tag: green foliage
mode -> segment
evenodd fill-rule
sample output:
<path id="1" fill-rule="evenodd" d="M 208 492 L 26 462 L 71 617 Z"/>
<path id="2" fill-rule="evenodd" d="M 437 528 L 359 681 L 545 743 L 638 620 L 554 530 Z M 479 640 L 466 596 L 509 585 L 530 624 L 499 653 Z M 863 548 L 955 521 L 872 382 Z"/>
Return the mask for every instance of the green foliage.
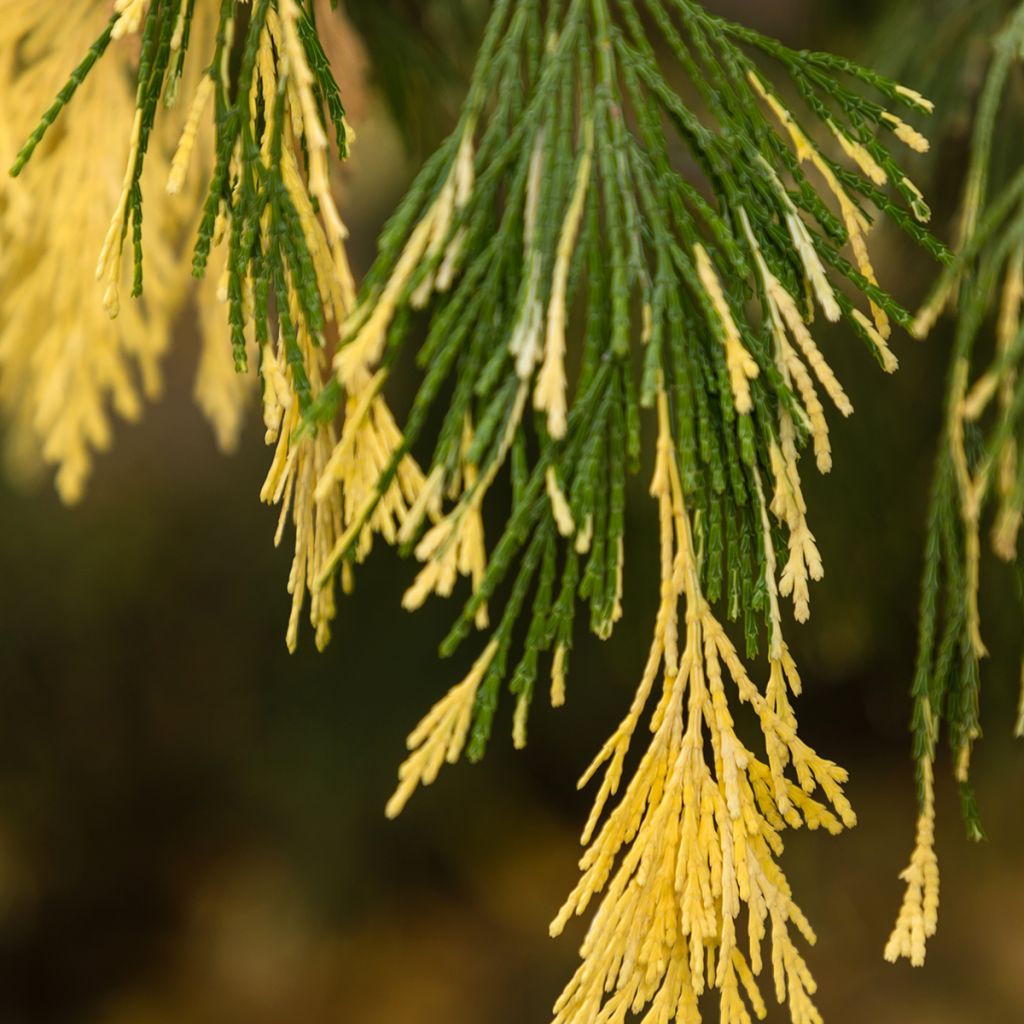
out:
<path id="1" fill-rule="evenodd" d="M 66 84 L 60 91 L 52 104 L 44 113 L 39 123 L 19 152 L 9 172 L 12 177 L 17 177 L 29 161 L 48 130 L 56 121 L 97 62 L 103 56 L 110 43 L 120 15 L 113 15 L 104 30 L 77 67 L 72 72 Z"/>
<path id="2" fill-rule="evenodd" d="M 504 677 L 525 701 L 533 691 L 539 653 L 570 644 L 577 595 L 588 610 L 591 631 L 607 637 L 620 611 L 627 476 L 642 466 L 641 410 L 650 407 L 661 381 L 669 392 L 686 496 L 698 530 L 703 587 L 742 624 L 749 653 L 758 651 L 770 613 L 765 584 L 767 555 L 758 488 L 762 474 L 772 479 L 782 416 L 802 443 L 811 439 L 811 417 L 782 357 L 759 261 L 811 319 L 815 267 L 847 286 L 819 285 L 830 317 L 843 317 L 891 370 L 882 330 L 911 318 L 875 281 L 866 258 L 850 261 L 843 250 L 878 211 L 940 260 L 948 253 L 920 224 L 928 210 L 893 158 L 887 134 L 901 124 L 883 104 L 923 109 L 924 102 L 878 74 L 829 54 L 797 51 L 684 0 L 495 3 L 458 127 L 427 164 L 384 232 L 339 356 L 341 375 L 318 400 L 315 416 L 333 418 L 345 390 L 344 363 L 378 347 L 376 311 L 397 312 L 378 351 L 387 367 L 415 337 L 408 316 L 429 305 L 425 336 L 416 358 L 425 375 L 405 427 L 405 439 L 377 487 L 383 496 L 408 451 L 429 451 L 428 464 L 455 487 L 469 464 L 488 481 L 514 450 L 520 466 L 515 498 L 486 570 L 441 648 L 448 655 L 468 637 L 484 606 L 505 594 L 504 609 L 495 633 L 499 646 L 477 703 L 472 754 L 482 751 Z M 554 429 L 543 385 L 536 383 L 533 420 L 523 412 L 554 318 L 569 318 L 578 328 L 568 365 L 576 380 L 565 429 Z M 801 98 L 810 127 L 773 126 L 771 76 L 781 74 Z M 897 197 L 829 154 L 836 132 L 881 170 Z M 569 507 L 571 542 L 558 546 L 547 479 L 552 470 Z M 810 177 L 826 173 L 845 205 L 837 217 Z M 473 184 L 452 208 L 451 190 L 469 150 Z M 460 522 L 479 501 L 479 482 L 465 490 L 449 519 Z M 735 361 L 749 358 L 749 405 L 737 391 Z M 879 329 L 853 311 L 858 292 L 873 303 Z M 724 291 L 720 302 L 711 291 L 699 250 Z M 335 554 L 334 568 L 354 554 L 357 533 Z M 531 593 L 535 612 L 520 634 L 516 627 Z M 785 562 L 786 531 L 774 530 L 771 542 Z M 442 421 L 430 451 L 424 434 L 436 416 Z M 557 283 L 559 262 L 568 259 L 565 294 Z M 467 421 L 475 428 L 469 451 L 462 444 Z M 829 142 L 810 141 L 822 127 Z M 578 225 L 572 206 L 583 195 Z"/>
<path id="3" fill-rule="evenodd" d="M 1024 282 L 1024 171 L 1008 171 L 1015 142 L 998 128 L 1010 105 L 1009 81 L 1024 49 L 1024 7 L 1019 7 L 995 36 L 988 71 L 978 98 L 961 225 L 963 244 L 956 261 L 946 269 L 918 320 L 917 333 L 926 334 L 945 304 L 953 304 L 957 318 L 946 405 L 946 425 L 937 459 L 926 540 L 919 651 L 913 689 L 915 754 L 919 764 L 933 761 L 943 728 L 953 751 L 968 833 L 973 839 L 983 836 L 969 779 L 971 749 L 981 730 L 979 721 L 981 664 L 987 652 L 982 640 L 979 604 L 981 544 L 980 533 L 987 509 L 993 508 L 992 544 L 997 555 L 1006 562 L 1020 561 L 1017 543 L 1024 498 L 1024 462 L 1018 457 L 1024 437 L 1024 387 L 1018 371 L 1024 351 L 1024 330 L 1021 325 L 1021 300 Z"/>
<path id="4" fill-rule="evenodd" d="M 416 152 L 433 148 L 455 118 L 470 70 L 465 65 L 478 40 L 487 5 L 476 0 L 348 0 L 345 9 L 366 45 L 370 58 L 372 79 L 391 109 L 395 124 L 411 148 Z"/>
<path id="5" fill-rule="evenodd" d="M 905 2 L 887 4 L 872 33 L 873 66 L 915 86 L 935 103 L 936 115 L 932 130 L 933 138 L 938 142 L 947 126 L 955 132 L 969 135 L 973 121 L 973 105 L 977 99 L 979 85 L 984 78 L 992 39 L 1016 4 L 1016 0 L 910 0 Z"/>

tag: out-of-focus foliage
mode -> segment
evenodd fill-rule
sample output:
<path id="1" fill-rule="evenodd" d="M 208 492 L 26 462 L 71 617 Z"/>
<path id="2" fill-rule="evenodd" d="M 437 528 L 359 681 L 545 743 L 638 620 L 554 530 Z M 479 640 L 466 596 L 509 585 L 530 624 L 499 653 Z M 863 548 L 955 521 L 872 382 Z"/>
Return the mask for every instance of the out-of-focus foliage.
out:
<path id="1" fill-rule="evenodd" d="M 983 532 L 994 555 L 1014 571 L 1024 601 L 1020 538 L 1024 515 L 1024 380 L 1020 372 L 1024 343 L 1024 175 L 1019 168 L 1021 119 L 1019 86 L 1024 48 L 1024 4 L 993 27 L 985 20 L 978 38 L 988 42 L 986 74 L 975 98 L 969 160 L 958 229 L 961 251 L 956 263 L 947 268 L 915 322 L 914 334 L 927 338 L 946 306 L 955 312 L 956 323 L 947 390 L 945 422 L 940 438 L 926 530 L 924 575 L 920 605 L 919 650 L 913 689 L 913 731 L 921 801 L 915 850 L 903 876 L 908 887 L 897 925 L 885 954 L 890 960 L 905 955 L 918 965 L 924 962 L 926 940 L 937 928 L 939 874 L 935 846 L 935 761 L 939 740 L 948 740 L 969 836 L 984 838 L 970 775 L 974 746 L 980 735 L 982 664 L 989 655 L 982 612 Z M 1018 714 L 1005 727 L 1024 738 L 1024 691 Z M 975 38 L 963 27 L 967 48 Z"/>
<path id="2" fill-rule="evenodd" d="M 371 57 L 373 81 L 388 103 L 396 126 L 412 149 L 418 153 L 434 145 L 453 120 L 471 68 L 473 54 L 488 6 L 484 0 L 347 0 L 345 8 L 364 41 Z"/>
<path id="3" fill-rule="evenodd" d="M 940 138 L 943 125 L 952 125 L 961 133 L 969 133 L 973 109 L 989 62 L 992 39 L 1008 14 L 1016 5 L 1013 0 L 905 0 L 884 5 L 870 44 L 880 68 L 914 83 L 915 88 L 923 90 L 936 105 L 936 116 L 930 123 L 935 139 Z"/>

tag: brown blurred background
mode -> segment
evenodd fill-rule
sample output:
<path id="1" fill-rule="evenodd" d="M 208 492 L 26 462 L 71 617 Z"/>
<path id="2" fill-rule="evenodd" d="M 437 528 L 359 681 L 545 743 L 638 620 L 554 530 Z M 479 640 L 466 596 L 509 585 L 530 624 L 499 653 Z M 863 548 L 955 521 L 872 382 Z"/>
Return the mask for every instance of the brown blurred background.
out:
<path id="1" fill-rule="evenodd" d="M 165 399 L 136 427 L 121 426 L 114 453 L 102 460 L 84 506 L 67 512 L 43 482 L 35 493 L 0 492 L 0 960 L 0 1024 L 545 1024 L 551 1003 L 575 966 L 580 929 L 553 943 L 546 925 L 576 879 L 577 833 L 589 801 L 572 783 L 628 705 L 651 625 L 653 550 L 644 502 L 633 511 L 625 619 L 611 643 L 579 638 L 565 710 L 535 707 L 528 750 L 512 753 L 508 705 L 484 764 L 451 768 L 393 824 L 382 818 L 407 730 L 458 675 L 460 665 L 438 661 L 434 649 L 457 608 L 436 601 L 412 618 L 398 604 L 413 567 L 381 549 L 362 570 L 327 653 L 317 656 L 308 633 L 294 658 L 284 651 L 288 554 L 270 546 L 276 516 L 256 500 L 268 458 L 254 417 L 237 458 L 221 459 L 189 396 L 196 348 L 184 321 Z M 1019 678 L 1020 617 L 1005 570 L 986 565 L 987 639 L 995 654 L 984 673 L 985 740 L 976 755 L 979 798 L 990 841 L 968 845 L 944 762 L 938 848 L 943 871 L 942 920 L 925 970 L 886 966 L 880 956 L 902 892 L 897 877 L 911 846 L 914 813 L 907 693 L 913 661 L 921 528 L 948 346 L 948 330 L 924 345 L 898 337 L 902 372 L 884 380 L 861 346 L 842 331 L 825 342 L 858 410 L 853 421 L 835 424 L 836 469 L 810 487 L 809 502 L 829 577 L 815 590 L 812 622 L 793 634 L 808 691 L 798 706 L 805 737 L 849 768 L 860 826 L 844 837 L 790 834 L 784 866 L 821 939 L 808 958 L 820 985 L 819 1004 L 829 1024 L 1010 1024 L 1024 1020 L 1024 756 L 1009 737 Z M 356 264 L 365 269 L 375 233 L 414 166 L 378 94 L 368 100 L 347 188 Z M 876 5 L 814 0 L 723 0 L 710 6 L 779 33 L 789 42 L 865 55 Z M 880 243 L 882 280 L 910 305 L 927 287 L 928 266 L 888 234 Z M 964 156 L 956 134 L 939 152 L 937 231 L 946 237 Z M 365 0 L 354 12 L 383 68 L 387 20 Z M 445 86 L 454 95 L 466 56 L 453 46 Z M 424 145 L 449 117 L 442 104 L 416 140 Z M 479 29 L 472 19 L 457 26 L 469 41 Z"/>

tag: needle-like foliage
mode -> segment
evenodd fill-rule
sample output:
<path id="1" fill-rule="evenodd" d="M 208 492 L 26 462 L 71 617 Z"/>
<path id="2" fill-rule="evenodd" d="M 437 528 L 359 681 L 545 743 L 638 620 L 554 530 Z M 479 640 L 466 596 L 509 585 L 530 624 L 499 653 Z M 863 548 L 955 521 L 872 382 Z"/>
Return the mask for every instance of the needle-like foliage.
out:
<path id="1" fill-rule="evenodd" d="M 488 635 L 470 670 L 415 729 L 388 814 L 397 814 L 419 784 L 432 782 L 444 762 L 483 755 L 505 690 L 513 701 L 513 740 L 521 747 L 543 664 L 555 706 L 564 702 L 577 610 L 585 608 L 591 632 L 607 638 L 622 613 L 628 477 L 645 465 L 643 410 L 659 410 L 653 490 L 661 522 L 660 611 L 637 699 L 587 776 L 606 772 L 585 837 L 582 880 L 553 926 L 554 933 L 601 894 L 579 971 L 555 1007 L 559 1024 L 621 1020 L 631 1008 L 656 1020 L 697 1020 L 700 993 L 716 988 L 723 1021 L 764 1013 L 758 982 L 762 941 L 771 923 L 774 990 L 796 1021 L 817 1021 L 811 977 L 788 929 L 813 937 L 776 862 L 783 825 L 840 828 L 855 821 L 841 788 L 846 775 L 799 740 L 790 700 L 801 684 L 783 638 L 783 598 L 801 621 L 809 616 L 810 583 L 824 572 L 803 499 L 799 462 L 806 445 L 823 473 L 832 465 L 825 399 L 847 416 L 853 408 L 811 331 L 813 317 L 846 322 L 887 372 L 897 368 L 889 330 L 911 318 L 878 284 L 867 245 L 874 218 L 888 219 L 939 258 L 946 253 L 921 226 L 929 211 L 893 153 L 928 146 L 894 110 L 928 111 L 924 98 L 842 58 L 791 49 L 684 0 L 498 1 L 458 125 L 424 169 L 380 239 L 380 254 L 342 331 L 333 380 L 313 411 L 329 420 L 344 405 L 345 426 L 317 496 L 342 488 L 347 523 L 321 580 L 359 560 L 375 530 L 394 535 L 422 564 L 403 602 L 411 610 L 469 577 L 471 593 L 441 650 L 451 655 L 478 629 Z M 414 340 L 423 377 L 402 435 L 374 487 L 347 495 L 360 444 L 391 368 Z M 653 691 L 658 687 L 651 746 L 615 806 L 627 750 Z M 504 472 L 512 484 L 502 530 L 485 546 L 483 507 Z M 734 733 L 732 712 L 748 703 L 764 731 L 765 760 L 759 760 Z M 767 684 L 759 690 L 721 623 L 737 619 L 747 657 L 767 651 Z M 400 478 L 413 453 L 429 464 L 417 490 Z M 742 947 L 736 933 L 742 913 L 749 933 Z"/>
<path id="2" fill-rule="evenodd" d="M 937 928 L 939 874 L 934 845 L 935 814 L 934 767 L 938 744 L 944 733 L 949 742 L 969 836 L 983 838 L 970 777 L 972 749 L 979 736 L 981 661 L 987 656 L 980 604 L 984 529 L 994 554 L 1021 574 L 1019 537 L 1024 514 L 1024 382 L 1019 369 L 1024 350 L 1024 173 L 1007 158 L 1004 125 L 1020 125 L 1021 111 L 1008 84 L 1024 53 L 1024 6 L 1017 5 L 994 38 L 988 71 L 977 102 L 969 166 L 959 227 L 960 254 L 944 273 L 914 324 L 914 334 L 926 337 L 947 305 L 955 310 L 956 322 L 943 430 L 935 468 L 926 533 L 924 578 L 921 591 L 919 651 L 913 687 L 913 734 L 921 803 L 915 848 L 904 876 L 907 892 L 885 956 L 892 961 L 903 955 L 916 964 L 924 963 L 926 944 Z M 1024 692 L 1015 732 L 1024 737 Z"/>
<path id="3" fill-rule="evenodd" d="M 139 315 L 134 304 L 122 312 L 122 290 L 127 280 L 133 300 L 144 297 L 166 336 L 170 314 L 164 297 L 183 254 L 180 248 L 165 256 L 149 283 L 145 255 L 152 234 L 167 248 L 167 223 L 143 224 L 144 210 L 166 210 L 165 196 L 144 202 L 158 166 L 157 188 L 183 200 L 182 222 L 192 234 L 192 275 L 212 283 L 203 300 L 204 333 L 220 344 L 204 351 L 197 397 L 224 429 L 236 432 L 241 398 L 222 366 L 227 351 L 241 373 L 255 354 L 259 365 L 267 439 L 276 451 L 261 497 L 281 506 L 280 541 L 289 513 L 296 529 L 296 552 L 288 589 L 294 597 L 287 642 L 296 645 L 300 612 L 308 599 L 319 646 L 326 644 L 335 610 L 333 587 L 310 589 L 342 526 L 338 501 L 314 503 L 311 493 L 336 439 L 329 423 L 301 436 L 296 430 L 325 381 L 327 334 L 348 313 L 355 296 L 345 249 L 346 232 L 331 189 L 330 155 L 347 156 L 349 133 L 339 89 L 322 46 L 316 13 L 327 5 L 297 0 L 117 0 L 105 25 L 13 160 L 11 176 L 27 180 L 36 151 L 63 152 L 65 110 L 94 75 L 124 74 L 124 68 L 105 66 L 110 46 L 135 39 L 135 96 L 121 186 L 112 190 L 109 226 L 97 241 L 97 275 L 106 312 L 119 323 L 134 324 Z M 115 352 L 93 369 L 86 411 L 70 424 L 65 413 L 46 439 L 48 456 L 61 463 L 67 497 L 78 496 L 87 465 L 85 443 L 101 446 L 107 434 L 104 416 L 105 390 L 130 415 L 130 369 Z M 11 26 L 12 40 L 34 42 L 47 18 L 19 0 L 9 0 L 21 18 Z M 64 363 L 102 333 L 57 326 L 53 346 Z M 45 364 L 39 387 L 59 392 L 64 373 Z M 24 79 L 23 51 L 11 45 L 9 71 L 16 81 Z M 70 410 L 86 400 L 85 383 L 64 398 Z M 150 348 L 139 345 L 144 373 L 155 375 Z M 85 191 L 89 214 L 103 208 L 100 199 Z M 70 235 L 76 258 L 84 240 Z M 8 326 L 8 348 L 21 351 Z M 104 110 L 104 129 L 115 111 Z M 97 1 L 91 14 L 110 7 Z"/>
<path id="4" fill-rule="evenodd" d="M 582 780 L 601 775 L 578 882 L 552 926 L 554 934 L 598 900 L 579 968 L 554 1007 L 556 1024 L 699 1021 L 702 994 L 714 992 L 724 1024 L 765 1016 L 760 977 L 770 962 L 771 987 L 796 1024 L 819 1021 L 812 978 L 794 937 L 815 938 L 778 863 L 785 826 L 839 831 L 856 821 L 842 788 L 847 774 L 800 739 L 793 704 L 802 684 L 784 637 L 784 601 L 802 623 L 810 614 L 810 584 L 825 572 L 804 501 L 800 459 L 808 449 L 821 473 L 833 464 L 826 403 L 848 417 L 853 407 L 812 329 L 816 318 L 845 325 L 887 373 L 898 367 L 889 335 L 912 319 L 878 282 L 868 244 L 876 220 L 891 223 L 939 260 L 948 253 L 924 228 L 930 210 L 901 165 L 902 149 L 927 150 L 926 140 L 899 114 L 931 112 L 923 95 L 838 56 L 793 49 L 686 0 L 495 0 L 457 128 L 429 160 L 380 238 L 378 257 L 357 295 L 344 257 L 344 228 L 329 187 L 329 148 L 344 158 L 349 140 L 341 98 L 321 45 L 314 3 L 297 0 L 118 0 L 112 19 L 13 164 L 19 174 L 116 35 L 139 32 L 138 87 L 125 176 L 99 261 L 108 312 L 119 312 L 123 253 L 130 250 L 132 297 L 145 290 L 145 172 L 164 106 L 177 94 L 197 26 L 208 19 L 210 47 L 169 171 L 173 191 L 185 182 L 200 123 L 213 112 L 192 263 L 196 276 L 217 272 L 236 367 L 258 357 L 269 441 L 277 447 L 263 496 L 291 512 L 296 531 L 290 646 L 307 596 L 319 644 L 326 643 L 338 576 L 346 587 L 377 535 L 413 554 L 421 565 L 402 602 L 411 610 L 469 580 L 469 596 L 441 649 L 447 655 L 484 632 L 471 669 L 412 732 L 391 816 L 448 761 L 484 755 L 502 699 L 512 698 L 512 740 L 522 747 L 542 669 L 555 706 L 565 703 L 579 609 L 593 633 L 606 639 L 622 615 L 629 476 L 649 471 L 660 540 L 658 613 L 635 701 Z M 423 378 L 401 430 L 384 398 L 389 374 L 412 345 Z M 627 783 L 624 765 L 641 719 L 650 714 L 651 741 Z M 761 730 L 757 753 L 741 738 L 733 717 L 744 705 Z M 487 544 L 484 512 L 502 504 L 497 536 Z M 324 345 L 335 328 L 338 346 L 329 373 Z M 762 685 L 747 664 L 763 655 Z M 658 440 L 645 444 L 645 418 Z"/>

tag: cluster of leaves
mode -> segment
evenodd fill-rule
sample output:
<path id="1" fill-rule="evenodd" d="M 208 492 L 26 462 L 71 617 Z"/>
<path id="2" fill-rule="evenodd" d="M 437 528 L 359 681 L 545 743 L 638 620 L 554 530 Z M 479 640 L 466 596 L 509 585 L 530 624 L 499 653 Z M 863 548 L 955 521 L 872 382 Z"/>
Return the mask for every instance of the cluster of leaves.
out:
<path id="1" fill-rule="evenodd" d="M 843 253 L 852 229 L 821 197 L 785 137 L 792 121 L 773 128 L 761 96 L 771 94 L 760 60 L 775 64 L 799 91 L 811 119 L 833 127 L 866 153 L 901 195 L 897 202 L 869 178 L 811 147 L 857 217 L 877 209 L 940 259 L 947 253 L 919 223 L 928 211 L 880 136 L 901 122 L 864 91 L 876 90 L 884 101 L 921 110 L 921 99 L 869 70 L 832 55 L 795 51 L 686 0 L 654 0 L 646 5 L 654 35 L 632 2 L 605 0 L 495 3 L 459 126 L 428 163 L 379 240 L 379 257 L 362 288 L 361 309 L 398 308 L 381 352 L 389 366 L 412 336 L 413 314 L 433 292 L 428 330 L 416 358 L 426 374 L 405 427 L 405 442 L 378 487 L 383 496 L 404 454 L 421 444 L 433 410 L 444 401 L 443 421 L 428 461 L 450 485 L 471 464 L 486 482 L 507 458 L 511 465 L 512 507 L 487 569 L 441 649 L 453 653 L 504 585 L 507 598 L 495 634 L 499 646 L 477 699 L 470 755 L 483 753 L 504 678 L 521 702 L 532 695 L 540 653 L 571 646 L 577 594 L 589 608 L 592 631 L 607 636 L 619 611 L 627 475 L 641 465 L 640 410 L 652 404 L 659 379 L 670 392 L 687 500 L 697 522 L 704 589 L 743 623 L 749 653 L 759 650 L 768 613 L 765 546 L 754 477 L 773 474 L 770 447 L 778 441 L 780 409 L 792 418 L 801 442 L 810 438 L 806 409 L 776 359 L 771 325 L 751 238 L 771 272 L 811 315 L 807 262 L 819 262 L 870 300 L 880 320 L 909 326 L 911 316 Z M 555 430 L 540 401 L 532 426 L 523 413 L 523 393 L 542 359 L 553 307 L 557 316 L 584 308 L 573 399 L 564 430 Z M 443 198 L 469 141 L 474 148 L 475 181 L 434 244 L 417 247 L 417 231 Z M 737 401 L 726 340 L 732 320 L 750 360 L 750 405 Z M 884 362 L 877 335 L 844 291 L 828 287 L 838 310 Z M 575 537 L 557 568 L 559 524 L 551 514 L 551 471 L 567 505 L 563 531 Z M 699 248 L 724 284 L 724 317 L 699 268 Z M 333 417 L 344 386 L 335 381 L 318 401 L 317 415 Z M 807 252 L 801 253 L 789 227 L 798 210 L 809 218 Z M 509 664 L 518 622 L 533 593 L 520 658 Z M 356 317 L 341 344 L 359 347 L 368 313 Z M 670 77 L 681 73 L 696 93 L 686 102 Z M 582 183 L 583 206 L 578 226 L 570 223 Z M 479 483 L 460 499 L 463 509 L 477 502 Z M 786 537 L 777 529 L 772 539 L 784 561 Z M 463 442 L 467 421 L 475 426 L 468 450 Z M 747 314 L 749 300 L 760 300 L 760 315 Z M 568 255 L 566 281 L 557 279 Z"/>
<path id="2" fill-rule="evenodd" d="M 304 404 L 310 400 L 310 391 L 288 298 L 290 291 L 298 298 L 298 312 L 310 336 L 322 343 L 327 320 L 309 239 L 288 188 L 282 166 L 282 134 L 284 129 L 285 77 L 275 95 L 251 95 L 258 50 L 269 10 L 277 10 L 276 0 L 221 0 L 207 74 L 212 85 L 215 128 L 215 159 L 197 232 L 192 264 L 194 277 L 203 278 L 214 242 L 228 239 L 228 302 L 232 345 L 238 370 L 247 368 L 247 333 L 263 344 L 269 337 L 271 312 L 279 318 L 298 395 Z M 133 298 L 143 294 L 143 207 L 142 176 L 149 144 L 161 108 L 174 106 L 196 15 L 196 0 L 151 0 L 142 23 L 135 124 L 130 161 L 113 244 L 119 251 L 131 235 L 134 264 Z M 324 128 L 333 128 L 340 156 L 347 154 L 347 130 L 341 98 L 316 30 L 314 2 L 300 3 L 298 23 L 305 60 L 314 77 L 313 91 Z M 130 5 L 119 3 L 107 26 L 70 77 L 21 150 L 9 173 L 20 175 L 44 137 L 108 47 Z M 268 153 L 261 153 L 258 137 L 264 124 L 275 126 Z M 246 280 L 254 297 L 246 302 Z"/>

